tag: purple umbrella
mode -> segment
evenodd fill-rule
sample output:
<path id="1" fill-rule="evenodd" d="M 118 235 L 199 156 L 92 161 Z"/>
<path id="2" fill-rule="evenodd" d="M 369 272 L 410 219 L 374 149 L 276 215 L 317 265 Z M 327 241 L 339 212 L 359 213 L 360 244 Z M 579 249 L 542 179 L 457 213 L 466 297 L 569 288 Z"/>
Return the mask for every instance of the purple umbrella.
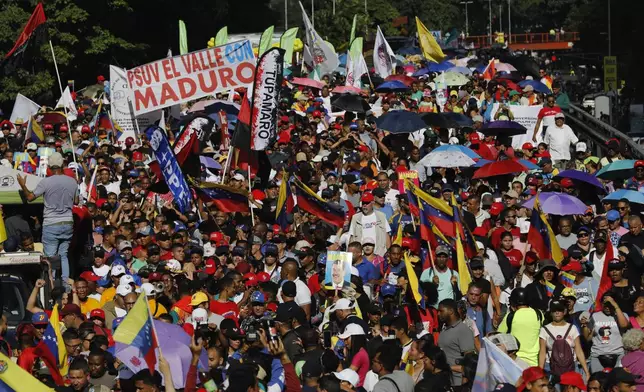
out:
<path id="1" fill-rule="evenodd" d="M 528 129 L 520 124 L 516 122 L 512 121 L 493 121 L 484 124 L 482 128 L 479 131 L 487 136 L 508 136 L 524 135 Z"/>
<path id="2" fill-rule="evenodd" d="M 178 389 L 184 388 L 192 356 L 189 346 L 191 342 L 191 337 L 180 326 L 166 323 L 160 321 L 154 320 L 154 325 L 156 330 L 161 351 L 164 357 L 170 366 L 174 387 Z M 143 369 L 147 369 L 146 363 L 138 348 L 117 342 L 115 352 L 116 357 L 126 365 L 132 372 L 136 373 Z M 202 350 L 199 363 L 198 368 L 203 369 L 208 369 L 208 358 L 205 350 Z M 159 350 L 157 350 L 157 359 L 159 355 Z M 158 360 L 157 362 L 156 370 L 158 370 Z"/>
<path id="3" fill-rule="evenodd" d="M 585 172 L 580 171 L 576 170 L 564 170 L 554 177 L 554 179 L 567 178 L 580 182 L 586 183 L 596 187 L 604 191 L 606 191 L 604 187 L 597 177 L 594 176 Z"/>
<path id="4" fill-rule="evenodd" d="M 564 193 L 552 192 L 543 192 L 538 195 L 541 208 L 543 212 L 550 214 L 563 216 L 566 215 L 580 215 L 584 214 L 588 207 L 576 197 Z M 531 209 L 534 207 L 534 202 L 536 197 L 533 197 L 521 204 L 522 206 Z"/>

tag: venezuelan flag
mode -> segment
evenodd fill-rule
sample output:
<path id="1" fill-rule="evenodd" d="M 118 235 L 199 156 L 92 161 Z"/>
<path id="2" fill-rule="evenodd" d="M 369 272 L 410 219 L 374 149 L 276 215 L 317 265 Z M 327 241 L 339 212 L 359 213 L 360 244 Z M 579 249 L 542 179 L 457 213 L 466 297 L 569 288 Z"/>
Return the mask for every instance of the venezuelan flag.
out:
<path id="1" fill-rule="evenodd" d="M 233 188 L 222 184 L 211 183 L 198 181 L 191 181 L 196 189 L 205 201 L 212 201 L 219 210 L 223 212 L 249 212 L 249 207 L 248 194 L 245 190 Z"/>
<path id="2" fill-rule="evenodd" d="M 465 241 L 464 246 L 464 250 L 467 257 L 471 258 L 477 255 L 478 251 L 478 248 L 476 244 L 476 241 L 470 231 L 466 226 L 462 224 L 462 219 L 461 212 L 453 194 L 452 196 L 452 200 L 454 211 L 454 220 L 457 230 L 461 233 L 461 237 L 462 241 Z"/>
<path id="3" fill-rule="evenodd" d="M 316 215 L 321 219 L 329 223 L 338 227 L 342 227 L 344 225 L 345 215 L 341 207 L 328 202 L 320 197 L 294 176 L 292 182 L 295 186 L 295 191 L 297 198 L 297 206 L 302 209 L 312 214 Z"/>
<path id="4" fill-rule="evenodd" d="M 465 253 L 464 248 L 462 242 L 462 238 L 463 234 L 461 231 L 463 226 L 455 224 L 456 235 L 455 236 L 456 246 L 457 266 L 459 277 L 459 283 L 461 291 L 467 290 L 468 287 L 472 280 L 470 274 L 469 267 L 465 260 Z M 454 209 L 456 210 L 456 201 L 454 196 L 452 196 L 452 201 L 454 205 Z M 458 214 L 455 210 L 455 215 L 459 215 Z"/>
<path id="5" fill-rule="evenodd" d="M 554 291 L 556 287 L 555 285 L 550 282 L 546 281 L 546 288 L 548 297 L 552 297 L 554 295 Z"/>
<path id="6" fill-rule="evenodd" d="M 137 300 L 134 306 L 126 316 L 114 334 L 114 341 L 122 343 L 139 349 L 141 355 L 145 360 L 151 373 L 153 373 L 157 362 L 156 354 L 155 350 L 158 346 L 158 340 L 153 325 L 153 321 L 148 308 L 148 303 L 145 295 L 140 295 Z"/>
<path id="7" fill-rule="evenodd" d="M 43 335 L 43 341 L 45 344 L 47 349 L 55 359 L 57 361 L 57 365 L 60 370 L 61 377 L 67 375 L 69 367 L 67 352 L 61 332 L 58 305 L 55 304 L 50 317 L 49 323 Z"/>
<path id="8" fill-rule="evenodd" d="M 409 281 L 409 290 L 411 290 L 412 295 L 417 304 L 421 304 L 422 297 L 419 290 L 419 281 L 411 261 L 410 260 L 408 252 L 404 252 L 404 260 L 407 277 Z"/>
<path id="9" fill-rule="evenodd" d="M 285 171 L 283 171 L 282 179 L 279 190 L 276 208 L 276 221 L 280 226 L 282 230 L 286 230 L 289 224 L 287 220 L 287 214 L 292 212 L 294 206 L 294 202 L 290 187 L 290 183 L 287 179 L 287 175 Z"/>
<path id="10" fill-rule="evenodd" d="M 32 140 L 30 141 L 39 144 L 44 142 L 45 138 L 44 133 L 41 127 L 33 116 L 32 116 L 29 122 L 28 127 L 25 138 L 25 141 Z"/>
<path id="11" fill-rule="evenodd" d="M 18 391 L 41 392 L 52 392 L 53 390 L 42 383 L 17 364 L 13 362 L 10 358 L 1 353 L 0 354 L 0 391 L 3 392 Z"/>
<path id="12" fill-rule="evenodd" d="M 566 287 L 572 287 L 574 284 L 575 277 L 572 275 L 562 270 L 559 274 L 559 278 L 562 284 Z"/>
<path id="13" fill-rule="evenodd" d="M 550 258 L 555 261 L 559 266 L 563 259 L 563 254 L 559 245 L 555 237 L 554 233 L 545 216 L 541 211 L 538 196 L 537 194 L 535 201 L 530 221 L 531 225 L 528 234 L 528 241 L 531 245 L 532 249 L 536 252 L 540 259 L 545 259 Z"/>

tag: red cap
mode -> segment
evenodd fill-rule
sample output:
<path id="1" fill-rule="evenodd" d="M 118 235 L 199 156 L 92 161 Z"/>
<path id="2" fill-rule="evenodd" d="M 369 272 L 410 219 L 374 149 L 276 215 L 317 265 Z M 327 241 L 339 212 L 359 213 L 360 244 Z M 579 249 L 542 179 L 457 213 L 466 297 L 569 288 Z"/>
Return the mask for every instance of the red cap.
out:
<path id="1" fill-rule="evenodd" d="M 84 133 L 91 133 L 91 130 L 89 126 L 87 125 L 83 125 L 81 129 L 81 132 Z"/>
<path id="2" fill-rule="evenodd" d="M 218 232 L 212 232 L 209 237 L 209 239 L 211 242 L 215 242 L 218 244 L 223 241 L 224 241 L 224 235 L 222 232 L 216 231 Z"/>
<path id="3" fill-rule="evenodd" d="M 62 142 L 59 140 L 55 142 L 55 146 L 58 147 L 62 147 Z"/>
<path id="4" fill-rule="evenodd" d="M 256 190 L 252 190 L 251 194 L 255 200 L 260 201 L 264 200 L 266 197 L 265 193 L 262 191 L 258 189 L 254 189 Z"/>
<path id="5" fill-rule="evenodd" d="M 531 383 L 541 379 L 546 378 L 545 372 L 540 367 L 534 366 L 528 368 L 523 371 L 521 378 L 522 381 L 520 385 L 517 386 L 517 392 L 522 392 L 525 388 L 528 383 Z"/>
<path id="6" fill-rule="evenodd" d="M 44 124 L 44 129 L 47 130 L 52 130 L 53 128 L 52 124 Z"/>
<path id="7" fill-rule="evenodd" d="M 289 117 L 287 116 L 281 116 L 280 119 L 280 121 L 284 123 L 288 123 L 289 121 Z"/>
<path id="8" fill-rule="evenodd" d="M 258 283 L 256 274 L 252 273 L 248 273 L 244 275 L 243 276 L 243 280 L 247 288 L 248 287 L 253 287 L 258 285 Z"/>
<path id="9" fill-rule="evenodd" d="M 209 259 L 204 263 L 205 267 L 203 271 L 207 274 L 210 275 L 214 275 L 217 269 L 217 267 L 216 263 L 214 259 Z"/>
<path id="10" fill-rule="evenodd" d="M 532 150 L 534 149 L 534 145 L 533 147 L 532 143 L 527 142 L 522 145 L 522 149 L 527 150 Z"/>
<path id="11" fill-rule="evenodd" d="M 461 200 L 465 201 L 465 200 L 469 198 L 470 194 L 471 193 L 465 192 L 461 192 L 460 195 Z"/>
<path id="12" fill-rule="evenodd" d="M 534 177 L 532 177 L 528 179 L 527 184 L 530 185 L 536 185 L 534 186 L 538 185 L 538 180 Z"/>
<path id="13" fill-rule="evenodd" d="M 637 160 L 634 165 L 635 168 L 640 167 L 644 167 L 644 160 Z"/>
<path id="14" fill-rule="evenodd" d="M 530 264 L 534 263 L 538 261 L 538 257 L 536 253 L 533 251 L 528 251 L 525 256 L 525 263 Z"/>
<path id="15" fill-rule="evenodd" d="M 315 118 L 320 118 L 321 116 L 321 112 L 318 110 L 316 110 L 312 112 L 312 116 Z"/>
<path id="16" fill-rule="evenodd" d="M 331 125 L 331 128 L 336 129 L 342 130 L 340 129 L 342 129 L 342 125 L 341 124 L 336 122 Z"/>
<path id="17" fill-rule="evenodd" d="M 581 273 L 582 271 L 582 266 L 580 262 L 576 260 L 572 259 L 560 269 L 565 272 L 574 272 Z"/>
<path id="18" fill-rule="evenodd" d="M 491 215 L 496 216 L 500 214 L 503 210 L 505 207 L 506 206 L 502 203 L 500 202 L 496 202 L 494 203 L 493 203 L 489 211 Z"/>
<path id="19" fill-rule="evenodd" d="M 270 281 L 270 276 L 268 273 L 264 272 L 260 272 L 256 274 L 256 278 L 259 284 L 260 283 L 264 283 Z"/>
<path id="20" fill-rule="evenodd" d="M 250 272 L 251 268 L 251 265 L 247 262 L 243 261 L 238 264 L 237 265 L 235 268 L 236 271 L 242 274 L 246 274 Z"/>
<path id="21" fill-rule="evenodd" d="M 267 310 L 272 312 L 276 312 L 277 310 L 277 304 L 273 302 L 268 304 L 267 303 L 266 308 Z"/>
<path id="22" fill-rule="evenodd" d="M 479 132 L 472 132 L 469 137 L 470 142 L 473 144 L 478 144 L 480 141 L 480 137 L 478 133 Z"/>
<path id="23" fill-rule="evenodd" d="M 101 319 L 101 320 L 105 321 L 105 314 L 104 310 L 100 309 L 95 309 L 90 312 L 90 319 L 97 318 Z"/>
<path id="24" fill-rule="evenodd" d="M 560 385 L 568 385 L 576 387 L 585 392 L 587 389 L 582 377 L 579 373 L 573 371 L 569 371 L 560 375 Z"/>
<path id="25" fill-rule="evenodd" d="M 573 182 L 571 179 L 567 178 L 563 178 L 560 182 L 560 185 L 564 188 L 570 188 L 574 186 Z"/>
<path id="26" fill-rule="evenodd" d="M 97 77 L 97 81 L 100 82 L 101 82 L 105 81 L 105 77 L 102 75 L 98 75 Z"/>
<path id="27" fill-rule="evenodd" d="M 86 281 L 96 282 L 96 281 L 100 280 L 100 277 L 95 274 L 94 272 L 90 271 L 86 271 L 80 274 L 80 278 L 84 279 Z"/>
<path id="28" fill-rule="evenodd" d="M 162 280 L 162 274 L 158 272 L 153 272 L 148 276 L 148 280 L 151 282 L 160 281 Z"/>
<path id="29" fill-rule="evenodd" d="M 404 248 L 412 249 L 414 246 L 414 242 L 412 238 L 408 237 L 403 237 L 401 241 L 401 247 Z"/>
<path id="30" fill-rule="evenodd" d="M 367 152 L 369 151 L 369 147 L 365 145 L 359 145 L 356 149 L 360 152 Z"/>
<path id="31" fill-rule="evenodd" d="M 68 126 L 65 124 L 64 124 L 59 127 L 59 132 L 68 132 L 69 130 Z"/>
<path id="32" fill-rule="evenodd" d="M 135 142 L 135 141 L 133 137 L 127 137 L 125 140 L 125 144 L 126 146 L 130 146 L 136 143 Z"/>
<path id="33" fill-rule="evenodd" d="M 372 193 L 368 192 L 366 192 L 362 195 L 361 200 L 361 202 L 364 203 L 370 203 L 374 201 L 374 197 Z"/>
<path id="34" fill-rule="evenodd" d="M 143 153 L 138 151 L 134 151 L 136 152 L 133 152 L 132 157 L 133 161 L 143 161 Z"/>

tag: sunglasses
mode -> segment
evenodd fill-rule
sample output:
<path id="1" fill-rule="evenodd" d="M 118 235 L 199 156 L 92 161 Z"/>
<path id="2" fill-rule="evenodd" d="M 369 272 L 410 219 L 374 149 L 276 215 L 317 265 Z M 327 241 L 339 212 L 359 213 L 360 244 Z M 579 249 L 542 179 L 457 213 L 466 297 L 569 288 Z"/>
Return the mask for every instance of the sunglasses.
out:
<path id="1" fill-rule="evenodd" d="M 578 239 L 579 238 L 582 238 L 589 237 L 589 234 L 587 233 L 579 233 L 581 234 L 577 234 Z"/>

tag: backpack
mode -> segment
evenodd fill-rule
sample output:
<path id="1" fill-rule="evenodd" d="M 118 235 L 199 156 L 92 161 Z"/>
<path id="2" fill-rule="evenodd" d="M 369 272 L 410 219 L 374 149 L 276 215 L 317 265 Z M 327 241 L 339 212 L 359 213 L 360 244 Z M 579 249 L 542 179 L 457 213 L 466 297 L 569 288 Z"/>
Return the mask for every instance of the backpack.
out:
<path id="1" fill-rule="evenodd" d="M 574 356 L 571 348 L 566 339 L 573 325 L 570 324 L 563 338 L 555 338 L 548 328 L 544 326 L 544 329 L 549 336 L 554 340 L 550 356 L 550 364 L 551 374 L 560 375 L 566 372 L 575 370 Z"/>

